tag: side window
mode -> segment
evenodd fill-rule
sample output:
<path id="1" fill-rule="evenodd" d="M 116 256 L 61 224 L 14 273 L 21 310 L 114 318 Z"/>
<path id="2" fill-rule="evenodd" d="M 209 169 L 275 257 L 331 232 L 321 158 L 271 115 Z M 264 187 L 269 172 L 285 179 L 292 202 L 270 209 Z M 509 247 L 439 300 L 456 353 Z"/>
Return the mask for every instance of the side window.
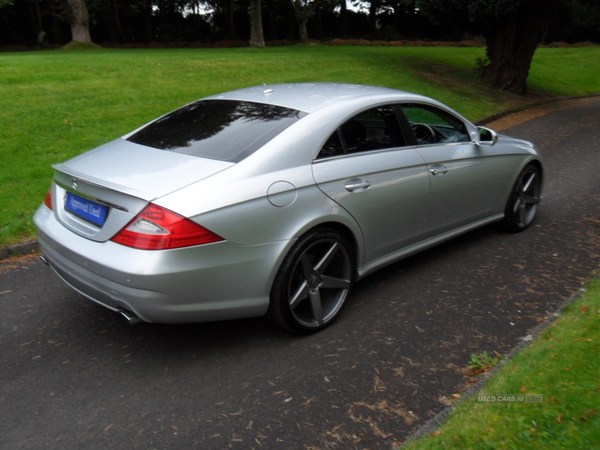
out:
<path id="1" fill-rule="evenodd" d="M 324 145 L 318 155 L 318 159 L 331 157 L 336 156 L 344 155 L 345 153 L 339 134 L 339 130 L 336 130 L 330 137 Z"/>
<path id="2" fill-rule="evenodd" d="M 370 109 L 359 114 L 350 119 L 342 125 L 332 134 L 318 154 L 317 159 L 341 155 L 405 146 L 406 142 L 403 135 L 393 106 L 383 106 Z"/>
<path id="3" fill-rule="evenodd" d="M 409 123 L 418 144 L 423 145 L 437 143 L 469 142 L 470 141 L 465 124 L 454 116 L 440 109 L 428 105 L 414 104 L 402 105 L 402 109 Z"/>

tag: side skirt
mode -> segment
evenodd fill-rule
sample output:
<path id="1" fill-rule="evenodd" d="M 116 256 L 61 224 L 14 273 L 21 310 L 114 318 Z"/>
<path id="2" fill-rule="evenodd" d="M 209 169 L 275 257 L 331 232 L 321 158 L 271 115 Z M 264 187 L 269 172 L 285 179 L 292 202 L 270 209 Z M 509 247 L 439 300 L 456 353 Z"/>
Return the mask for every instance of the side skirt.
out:
<path id="1" fill-rule="evenodd" d="M 461 227 L 410 246 L 370 262 L 362 267 L 358 268 L 357 275 L 357 280 L 363 278 L 379 269 L 427 249 L 483 226 L 502 220 L 504 217 L 504 212 L 497 214 Z"/>

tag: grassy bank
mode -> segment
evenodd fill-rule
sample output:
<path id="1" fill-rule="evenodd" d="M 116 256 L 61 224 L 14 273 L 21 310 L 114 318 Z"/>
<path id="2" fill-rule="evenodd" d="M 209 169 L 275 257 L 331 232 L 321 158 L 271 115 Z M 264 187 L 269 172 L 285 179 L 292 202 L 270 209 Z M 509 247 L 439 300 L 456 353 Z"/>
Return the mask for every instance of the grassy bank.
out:
<path id="1" fill-rule="evenodd" d="M 600 279 L 596 279 L 583 297 L 568 306 L 563 315 L 530 346 L 510 361 L 488 381 L 481 392 L 458 406 L 446 423 L 432 434 L 415 443 L 407 445 L 402 450 L 433 450 L 444 449 L 455 450 L 564 449 L 575 450 L 600 448 Z M 540 403 L 486 403 L 481 400 L 494 400 L 498 394 L 504 394 L 506 399 L 523 397 L 528 394 L 544 396 Z"/>
<path id="2" fill-rule="evenodd" d="M 473 70 L 475 59 L 484 55 L 482 48 L 403 47 L 300 46 L 259 49 L 190 49 L 55 51 L 0 54 L 0 246 L 35 237 L 31 218 L 49 185 L 52 174 L 50 166 L 119 136 L 168 111 L 202 96 L 246 86 L 284 82 L 329 81 L 380 85 L 403 89 L 432 96 L 448 104 L 474 120 L 540 100 L 538 94 L 523 98 L 490 90 L 479 82 Z M 531 73 L 531 84 L 535 91 L 543 91 L 556 95 L 573 96 L 600 92 L 600 47 L 576 49 L 539 49 Z"/>

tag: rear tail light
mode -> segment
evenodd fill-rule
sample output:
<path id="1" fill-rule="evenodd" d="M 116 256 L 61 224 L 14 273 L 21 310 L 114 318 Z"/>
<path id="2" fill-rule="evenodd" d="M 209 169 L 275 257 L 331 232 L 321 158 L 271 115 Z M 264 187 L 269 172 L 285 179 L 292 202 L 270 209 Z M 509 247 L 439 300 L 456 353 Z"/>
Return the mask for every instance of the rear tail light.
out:
<path id="1" fill-rule="evenodd" d="M 116 235 L 112 238 L 114 242 L 137 249 L 151 250 L 171 249 L 206 244 L 225 240 L 224 239 L 190 220 L 160 206 L 150 204 Z"/>
<path id="2" fill-rule="evenodd" d="M 51 211 L 53 208 L 53 200 L 51 187 L 47 192 L 43 202 Z"/>

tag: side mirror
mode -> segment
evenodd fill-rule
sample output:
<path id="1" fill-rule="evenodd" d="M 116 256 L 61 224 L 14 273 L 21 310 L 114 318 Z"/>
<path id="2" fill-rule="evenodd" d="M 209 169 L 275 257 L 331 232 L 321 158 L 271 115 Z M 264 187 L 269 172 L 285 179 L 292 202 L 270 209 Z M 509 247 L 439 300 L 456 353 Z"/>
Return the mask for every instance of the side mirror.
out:
<path id="1" fill-rule="evenodd" d="M 476 144 L 480 146 L 492 146 L 496 144 L 498 140 L 498 136 L 495 131 L 485 127 L 477 127 L 478 133 L 478 138 Z"/>

